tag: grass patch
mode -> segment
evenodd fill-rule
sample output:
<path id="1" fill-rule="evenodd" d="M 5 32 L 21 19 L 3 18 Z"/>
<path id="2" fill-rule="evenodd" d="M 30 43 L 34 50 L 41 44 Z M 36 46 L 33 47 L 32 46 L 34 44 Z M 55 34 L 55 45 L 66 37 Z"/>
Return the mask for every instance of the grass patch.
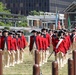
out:
<path id="1" fill-rule="evenodd" d="M 28 48 L 25 49 L 24 58 L 24 62 L 21 64 L 15 65 L 14 67 L 4 68 L 3 66 L 3 75 L 32 75 L 33 71 L 33 67 L 34 61 L 31 54 L 29 52 Z M 52 55 L 48 60 L 48 62 L 44 64 L 41 68 L 41 71 L 43 75 L 52 75 L 52 63 L 51 65 L 52 61 L 56 60 L 54 58 L 54 54 L 52 54 Z M 68 75 L 67 64 L 62 68 L 59 68 L 59 75 Z M 51 51 L 52 53 L 52 48 Z M 69 57 L 70 57 L 70 56 L 69 55 Z"/>

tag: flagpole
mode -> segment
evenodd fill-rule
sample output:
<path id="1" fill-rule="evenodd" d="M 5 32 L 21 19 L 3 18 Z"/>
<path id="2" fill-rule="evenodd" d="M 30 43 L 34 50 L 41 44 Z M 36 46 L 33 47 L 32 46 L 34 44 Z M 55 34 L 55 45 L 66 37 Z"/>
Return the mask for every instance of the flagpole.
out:
<path id="1" fill-rule="evenodd" d="M 57 23 L 58 25 L 57 18 L 57 6 L 56 8 L 56 20 L 55 24 L 56 22 L 55 26 L 56 24 L 55 28 L 57 29 Z"/>

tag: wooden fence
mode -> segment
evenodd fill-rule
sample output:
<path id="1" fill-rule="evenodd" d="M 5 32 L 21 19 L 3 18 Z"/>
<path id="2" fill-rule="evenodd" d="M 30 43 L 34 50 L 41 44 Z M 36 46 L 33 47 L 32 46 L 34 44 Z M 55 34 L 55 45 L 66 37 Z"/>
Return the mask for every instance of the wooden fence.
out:
<path id="1" fill-rule="evenodd" d="M 73 57 L 68 59 L 68 75 L 76 75 L 76 50 L 74 50 L 72 55 Z M 35 54 L 35 65 L 33 67 L 33 75 L 40 75 L 40 71 L 39 62 L 39 53 L 36 49 Z M 58 65 L 57 61 L 53 61 L 52 64 L 52 75 L 59 75 L 58 70 Z"/>

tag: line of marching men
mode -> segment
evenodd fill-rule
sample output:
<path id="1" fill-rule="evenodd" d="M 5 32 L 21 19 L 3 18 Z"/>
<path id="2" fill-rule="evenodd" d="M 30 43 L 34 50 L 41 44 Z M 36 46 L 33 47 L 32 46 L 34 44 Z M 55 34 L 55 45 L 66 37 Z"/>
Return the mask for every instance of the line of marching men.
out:
<path id="1" fill-rule="evenodd" d="M 34 35 L 30 36 L 30 44 L 29 48 L 30 52 L 34 55 L 32 56 L 36 55 L 34 54 L 35 50 L 39 50 L 40 56 L 40 64 L 38 65 L 42 66 L 42 64 L 46 63 L 48 59 L 49 55 L 50 47 L 51 44 L 53 47 L 53 52 L 55 55 L 55 59 L 58 63 L 60 67 L 64 67 L 64 63 L 65 65 L 67 63 L 68 55 L 69 52 L 73 50 L 70 50 L 70 48 L 74 50 L 72 46 L 74 45 L 72 45 L 74 40 L 76 40 L 76 36 L 75 36 L 76 34 L 76 30 L 72 30 L 72 32 L 69 32 L 69 31 L 65 29 L 55 30 L 49 30 L 48 32 L 48 29 L 43 28 L 40 33 L 40 31 L 33 30 L 32 33 Z"/>
<path id="2" fill-rule="evenodd" d="M 30 44 L 29 48 L 30 52 L 34 55 L 32 56 L 35 56 L 34 52 L 36 51 L 34 50 L 38 50 L 40 54 L 40 64 L 38 65 L 42 66 L 42 63 L 43 65 L 46 61 L 47 63 L 48 56 L 49 54 L 50 42 L 51 44 L 50 40 L 50 36 L 47 29 L 43 28 L 40 33 L 40 31 L 33 30 L 31 33 L 34 35 L 30 36 Z"/>
<path id="3" fill-rule="evenodd" d="M 76 30 L 72 30 L 71 32 L 65 29 L 63 29 L 55 31 L 53 35 L 52 36 L 52 40 L 53 50 L 55 53 L 55 59 L 58 63 L 60 67 L 64 67 L 64 66 L 67 62 L 69 53 L 70 53 L 74 50 L 76 49 L 76 44 L 75 46 L 76 42 Z"/>
<path id="4" fill-rule="evenodd" d="M 9 31 L 6 29 L 2 30 L 4 31 L 0 30 L 0 49 L 3 53 L 3 63 L 4 67 L 14 66 L 16 64 L 22 63 L 23 62 L 23 58 L 24 50 L 27 44 L 26 39 L 24 35 L 22 30 L 16 31 L 13 30 Z"/>

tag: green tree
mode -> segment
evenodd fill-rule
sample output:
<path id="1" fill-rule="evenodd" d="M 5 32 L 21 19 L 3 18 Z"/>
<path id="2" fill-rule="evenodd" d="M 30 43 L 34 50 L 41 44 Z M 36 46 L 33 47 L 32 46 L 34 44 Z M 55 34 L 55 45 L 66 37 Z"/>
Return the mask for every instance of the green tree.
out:
<path id="1" fill-rule="evenodd" d="M 1 1 L 0 4 L 0 12 L 5 12 L 3 13 L 7 12 L 5 13 L 10 13 L 10 10 L 7 10 L 7 9 Z"/>
<path id="2" fill-rule="evenodd" d="M 0 12 L 3 13 L 7 13 L 11 14 L 10 10 L 7 10 L 7 9 L 1 1 L 0 4 Z M 22 17 L 21 23 L 20 21 L 19 23 L 18 21 L 17 26 L 22 27 L 20 26 L 24 27 L 27 26 L 27 22 L 26 17 Z M 1 21 L 0 24 L 0 26 L 9 26 L 7 27 L 12 26 L 13 26 L 13 22 L 7 21 L 6 23 L 3 21 Z M 0 16 L 3 18 L 14 18 L 10 16 L 2 15 L 4 16 Z M 21 17 L 17 17 L 20 18 L 21 20 Z"/>
<path id="3" fill-rule="evenodd" d="M 4 26 L 5 25 L 4 22 L 0 22 L 0 26 Z"/>
<path id="4" fill-rule="evenodd" d="M 29 15 L 34 15 L 32 16 L 37 15 L 44 15 L 44 12 L 43 11 L 39 11 L 37 12 L 36 10 L 32 10 L 34 11 L 29 12 Z"/>
<path id="5" fill-rule="evenodd" d="M 7 9 L 1 1 L 0 3 L 0 12 L 3 13 L 10 13 L 10 10 L 7 10 Z M 5 25 L 4 21 L 0 21 L 0 26 L 5 26 Z M 0 17 L 4 18 L 8 18 L 4 15 Z M 5 24 L 8 25 L 8 23 Z"/>
<path id="6" fill-rule="evenodd" d="M 18 21 L 18 26 L 20 27 L 23 26 L 21 27 L 26 27 L 27 25 L 27 21 L 26 17 L 23 17 L 21 21 L 19 23 Z"/>
<path id="7" fill-rule="evenodd" d="M 35 10 L 28 13 L 31 15 L 40 15 L 40 13 Z"/>

